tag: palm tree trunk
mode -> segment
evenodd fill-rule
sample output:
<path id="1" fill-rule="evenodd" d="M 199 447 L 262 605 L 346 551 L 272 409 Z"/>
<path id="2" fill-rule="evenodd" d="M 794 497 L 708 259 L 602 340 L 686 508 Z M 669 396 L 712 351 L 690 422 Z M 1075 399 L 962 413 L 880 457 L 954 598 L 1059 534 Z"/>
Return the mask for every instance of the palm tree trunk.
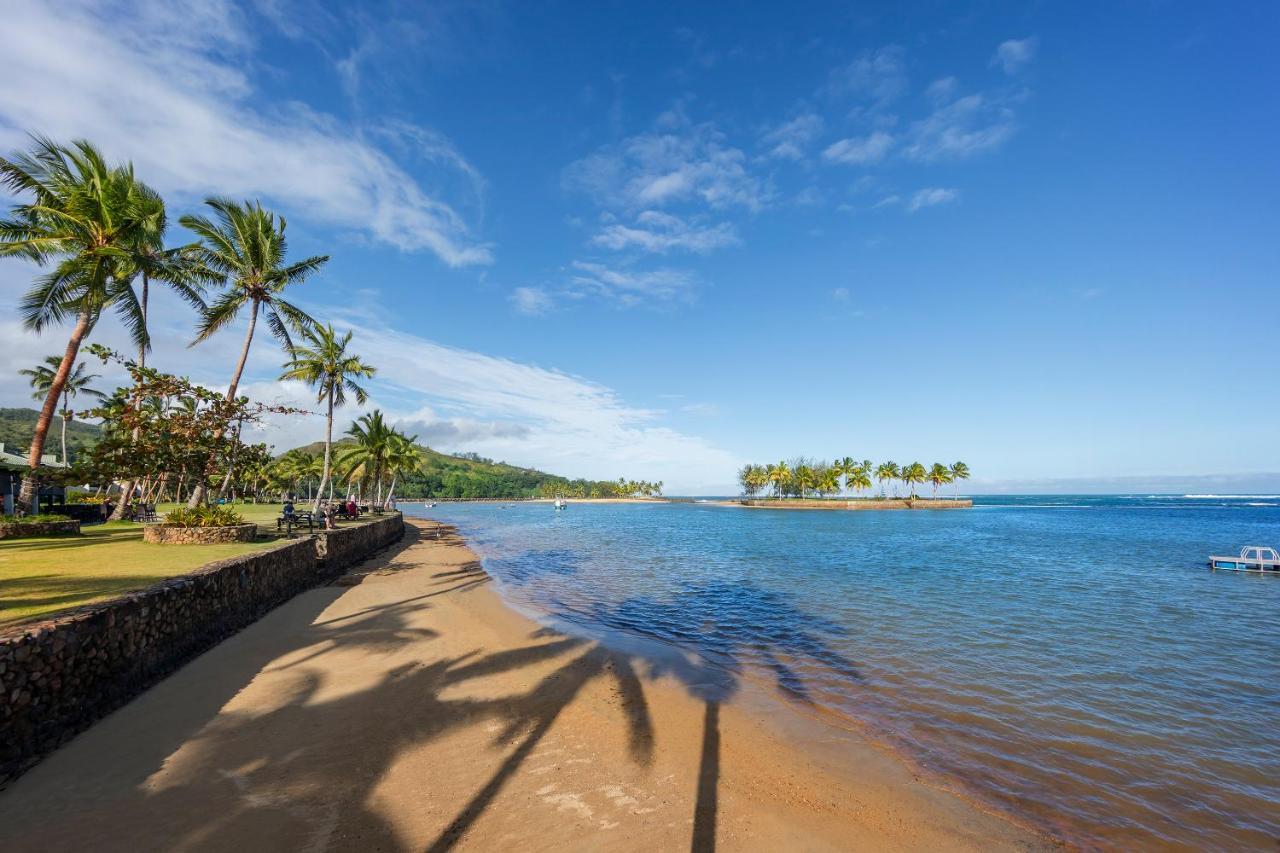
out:
<path id="1" fill-rule="evenodd" d="M 70 416 L 69 403 L 69 397 L 64 390 L 63 401 L 63 409 L 61 421 L 61 454 L 63 467 L 67 467 L 68 461 L 66 435 L 67 422 Z"/>
<path id="2" fill-rule="evenodd" d="M 334 404 L 332 387 L 327 393 L 327 409 L 326 430 L 322 474 L 313 505 L 313 513 L 317 513 L 327 482 L 330 489 L 330 500 L 332 500 L 332 484 L 330 480 L 331 452 Z"/>
<path id="3" fill-rule="evenodd" d="M 135 482 L 132 478 L 125 482 L 125 487 L 115 513 L 115 518 L 121 518 L 128 500 L 134 489 Z M 142 277 L 142 287 L 140 305 L 144 326 L 147 320 L 147 310 L 149 287 L 148 276 L 144 273 Z M 146 344 L 139 346 L 138 364 L 140 368 L 145 367 L 146 353 Z M 132 431 L 130 439 L 131 444 L 136 443 L 140 436 L 140 426 L 135 426 Z M 142 400 L 140 392 L 134 394 L 133 404 L 136 409 L 140 409 Z"/>
<path id="4" fill-rule="evenodd" d="M 87 335 L 93 323 L 92 315 L 87 311 L 82 311 L 78 316 L 61 363 L 53 378 L 48 394 L 38 417 L 28 454 L 28 472 L 23 479 L 17 505 L 29 513 L 34 502 L 38 504 L 37 481 L 36 472 L 40 464 L 51 420 L 83 340 Z"/>
<path id="5" fill-rule="evenodd" d="M 245 367 L 256 325 L 259 308 L 259 302 L 255 299 L 252 306 L 248 327 L 239 359 L 225 398 L 229 401 L 234 399 Z M 188 502 L 188 507 L 195 507 L 204 501 L 207 489 L 205 481 L 205 475 L 201 472 L 198 481 L 193 489 Z M 215 442 L 222 438 L 224 431 L 220 429 L 215 432 L 214 438 Z"/>

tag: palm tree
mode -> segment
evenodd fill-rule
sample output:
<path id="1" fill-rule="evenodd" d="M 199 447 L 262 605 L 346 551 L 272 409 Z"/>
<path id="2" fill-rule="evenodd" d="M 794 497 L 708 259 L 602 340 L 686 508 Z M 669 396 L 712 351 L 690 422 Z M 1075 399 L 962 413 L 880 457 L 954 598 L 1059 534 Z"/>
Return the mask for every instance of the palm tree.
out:
<path id="1" fill-rule="evenodd" d="M 150 339 L 147 325 L 150 289 L 150 281 L 155 280 L 164 283 L 199 312 L 206 310 L 203 294 L 205 285 L 217 281 L 217 276 L 196 261 L 193 247 L 164 248 L 164 240 L 168 225 L 167 215 L 163 201 L 156 197 L 145 220 L 145 227 L 137 234 L 137 242 L 127 247 L 128 254 L 121 273 L 121 279 L 131 284 L 140 279 L 140 289 L 136 297 L 142 325 L 142 339 L 138 348 L 138 366 L 145 367 L 147 354 L 150 348 Z M 134 490 L 135 481 L 131 479 L 126 482 L 117 506 L 116 517 L 123 517 L 126 505 Z M 131 443 L 138 440 L 141 427 L 135 427 L 130 438 Z M 135 394 L 134 405 L 140 404 Z"/>
<path id="2" fill-rule="evenodd" d="M 927 478 L 927 471 L 921 463 L 917 462 L 913 462 L 908 465 L 904 465 L 900 474 L 900 478 L 908 488 L 909 498 L 916 498 L 914 486 L 924 482 Z"/>
<path id="3" fill-rule="evenodd" d="M 815 473 L 816 487 L 820 494 L 824 497 L 828 494 L 839 493 L 841 486 L 841 470 L 838 466 L 824 465 L 819 466 Z"/>
<path id="4" fill-rule="evenodd" d="M 927 478 L 932 485 L 933 497 L 936 501 L 938 488 L 943 485 L 952 481 L 951 469 L 947 466 L 941 463 L 935 462 L 928 471 Z"/>
<path id="5" fill-rule="evenodd" d="M 399 473 L 416 470 L 422 461 L 422 455 L 416 444 L 417 436 L 407 436 L 397 431 L 393 431 L 389 443 L 386 459 L 387 469 L 392 475 L 386 498 L 386 503 L 390 504 L 393 499 Z"/>
<path id="6" fill-rule="evenodd" d="M 858 493 L 865 489 L 870 489 L 872 485 L 871 480 L 871 465 L 869 461 L 855 464 L 846 476 L 846 484 L 848 488 Z"/>
<path id="7" fill-rule="evenodd" d="M 150 225 L 160 196 L 136 179 L 131 164 L 109 166 L 94 145 L 81 139 L 64 146 L 42 137 L 33 137 L 33 151 L 0 159 L 0 185 L 17 195 L 31 194 L 31 202 L 15 204 L 8 219 L 0 220 L 0 256 L 21 256 L 43 267 L 56 261 L 48 272 L 39 276 L 19 304 L 25 327 L 38 332 L 74 317 L 69 340 L 38 417 L 28 454 L 28 468 L 18 501 L 24 509 L 30 508 L 35 490 L 35 476 L 57 405 L 82 345 L 106 309 L 114 308 L 127 326 L 135 343 L 142 347 L 146 341 L 145 321 L 133 290 L 124 280 L 129 247 L 137 244 Z"/>
<path id="8" fill-rule="evenodd" d="M 876 479 L 879 481 L 881 489 L 881 498 L 885 498 L 885 493 L 884 484 L 886 480 L 896 482 L 901 476 L 901 471 L 898 465 L 892 461 L 887 461 L 876 468 Z"/>
<path id="9" fill-rule="evenodd" d="M 367 391 L 356 382 L 357 378 L 374 376 L 376 369 L 363 363 L 358 356 L 347 352 L 347 347 L 352 337 L 351 331 L 339 338 L 331 325 L 302 329 L 303 344 L 293 349 L 291 361 L 285 365 L 285 371 L 279 378 L 300 380 L 317 389 L 317 401 L 326 403 L 326 429 L 322 473 L 312 512 L 318 511 L 319 502 L 331 475 L 332 440 L 334 409 L 345 404 L 348 390 L 359 404 L 367 403 Z"/>
<path id="10" fill-rule="evenodd" d="M 846 483 L 846 488 L 848 488 L 847 479 L 856 464 L 852 457 L 848 456 L 837 460 L 831 466 L 836 472 L 838 476 L 845 479 Z"/>
<path id="11" fill-rule="evenodd" d="M 380 503 L 382 479 L 387 467 L 387 460 L 393 438 L 394 430 L 386 423 L 380 410 L 375 409 L 372 413 L 363 415 L 345 432 L 353 441 L 353 445 L 342 454 L 338 464 L 345 469 L 349 478 L 360 472 L 360 479 L 371 477 L 376 490 L 374 503 Z"/>
<path id="12" fill-rule="evenodd" d="M 967 480 L 971 477 L 969 467 L 962 461 L 956 461 L 950 468 L 951 482 L 956 483 L 962 480 Z"/>
<path id="13" fill-rule="evenodd" d="M 72 419 L 71 400 L 80 394 L 105 399 L 105 394 L 89 387 L 90 382 L 100 377 L 95 374 L 85 373 L 85 364 L 81 362 L 76 364 L 64 382 L 62 391 L 61 432 L 61 456 L 63 467 L 69 463 L 66 439 L 67 422 Z M 34 368 L 20 370 L 18 374 L 30 377 L 30 385 L 34 390 L 33 399 L 44 399 L 52 386 L 63 358 L 54 354 L 45 358 L 44 363 Z"/>
<path id="14" fill-rule="evenodd" d="M 784 461 L 777 464 L 768 466 L 767 472 L 768 480 L 774 487 L 777 498 L 781 499 L 792 478 L 792 474 L 788 465 Z"/>
<path id="15" fill-rule="evenodd" d="M 246 364 L 259 315 L 264 314 L 271 332 L 290 353 L 294 349 L 290 331 L 298 332 L 316 324 L 312 317 L 279 295 L 290 285 L 299 284 L 328 261 L 328 256 L 315 256 L 287 265 L 286 221 L 256 203 L 240 203 L 220 198 L 210 198 L 205 202 L 214 212 L 214 220 L 201 216 L 183 216 L 180 223 L 201 238 L 192 255 L 197 262 L 227 282 L 227 288 L 204 312 L 193 345 L 202 342 L 233 321 L 246 305 L 250 306 L 249 322 L 239 358 L 226 394 L 227 401 L 234 398 Z M 205 485 L 202 480 L 193 490 L 189 505 L 195 506 L 204 499 Z"/>

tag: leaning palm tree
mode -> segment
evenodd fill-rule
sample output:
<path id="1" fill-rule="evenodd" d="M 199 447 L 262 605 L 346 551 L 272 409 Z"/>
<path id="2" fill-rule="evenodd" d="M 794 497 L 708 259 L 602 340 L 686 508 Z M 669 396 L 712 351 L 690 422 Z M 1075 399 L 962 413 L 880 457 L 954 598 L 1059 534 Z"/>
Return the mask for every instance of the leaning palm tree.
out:
<path id="1" fill-rule="evenodd" d="M 880 484 L 881 492 L 881 498 L 885 498 L 885 491 L 884 484 L 887 480 L 895 482 L 901 478 L 901 470 L 895 462 L 888 461 L 878 466 L 875 475 Z M 895 486 L 895 496 L 896 494 L 896 484 Z"/>
<path id="2" fill-rule="evenodd" d="M 0 256 L 22 257 L 50 270 L 38 277 L 19 305 L 25 327 L 39 333 L 66 320 L 74 320 L 68 342 L 41 409 L 28 452 L 29 474 L 24 478 L 18 503 L 29 509 L 35 490 L 35 476 L 57 405 L 82 345 L 106 309 L 115 309 L 140 347 L 146 342 L 145 322 L 133 290 L 122 281 L 128 250 L 150 226 L 159 195 L 136 179 L 131 164 L 110 166 L 92 144 L 81 139 L 64 146 L 36 136 L 31 152 L 0 159 L 0 186 L 18 196 L 30 196 L 30 201 L 14 204 L 8 219 L 0 220 Z"/>
<path id="3" fill-rule="evenodd" d="M 965 462 L 957 461 L 950 466 L 951 482 L 956 483 L 962 480 L 968 480 L 971 476 L 969 468 Z M 957 496 L 953 492 L 953 497 Z"/>
<path id="4" fill-rule="evenodd" d="M 863 462 L 855 464 L 846 476 L 846 484 L 849 489 L 860 495 L 861 491 L 872 487 L 871 478 L 872 467 L 868 460 Z"/>
<path id="5" fill-rule="evenodd" d="M 209 198 L 205 204 L 214 211 L 213 219 L 202 216 L 183 216 L 180 223 L 200 237 L 200 241 L 193 253 L 194 260 L 224 280 L 228 287 L 204 311 L 193 345 L 204 341 L 236 319 L 242 309 L 249 305 L 249 321 L 241 351 L 226 394 L 227 401 L 234 398 L 245 367 L 259 316 L 264 315 L 271 333 L 289 352 L 294 351 L 290 331 L 297 333 L 316 324 L 308 314 L 282 297 L 282 292 L 291 285 L 299 284 L 328 261 L 328 256 L 315 256 L 287 265 L 286 221 L 256 203 L 240 203 L 220 198 Z M 205 498 L 205 483 L 199 482 L 193 491 L 188 505 L 195 506 Z"/>
<path id="6" fill-rule="evenodd" d="M 317 390 L 317 401 L 326 403 L 326 427 L 322 474 L 312 510 L 318 512 L 319 502 L 331 475 L 333 419 L 335 408 L 345 404 L 347 391 L 351 393 L 357 403 L 363 405 L 369 399 L 366 390 L 355 381 L 359 378 L 373 377 L 377 369 L 362 362 L 358 356 L 347 351 L 347 347 L 352 337 L 351 331 L 339 338 L 331 324 L 302 330 L 303 345 L 293 348 L 291 361 L 286 364 L 281 380 L 293 379 L 303 381 Z"/>
<path id="7" fill-rule="evenodd" d="M 62 391 L 61 430 L 61 460 L 64 467 L 69 463 L 66 436 L 67 422 L 72 419 L 71 400 L 81 394 L 105 400 L 105 394 L 89 387 L 89 384 L 100 375 L 85 373 L 85 363 L 81 362 L 76 364 L 65 380 Z M 34 368 L 19 370 L 20 375 L 29 377 L 29 384 L 34 390 L 32 395 L 33 399 L 41 400 L 46 398 L 53 384 L 62 361 L 62 356 L 52 355 L 45 358 L 44 363 Z"/>

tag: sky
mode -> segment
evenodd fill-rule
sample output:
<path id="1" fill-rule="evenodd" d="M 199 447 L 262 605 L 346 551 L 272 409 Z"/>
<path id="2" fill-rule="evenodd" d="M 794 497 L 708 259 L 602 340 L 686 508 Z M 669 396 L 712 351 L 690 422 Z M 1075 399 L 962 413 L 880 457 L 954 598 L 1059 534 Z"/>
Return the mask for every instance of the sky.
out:
<path id="1" fill-rule="evenodd" d="M 258 200 L 287 217 L 291 253 L 333 257 L 295 296 L 313 315 L 355 332 L 353 348 L 379 369 L 370 403 L 424 443 L 578 477 L 662 479 L 669 494 L 731 494 L 739 465 L 801 456 L 968 462 L 974 492 L 1280 489 L 1280 403 L 1272 354 L 1280 297 L 1280 114 L 1278 110 L 1280 7 L 1271 2 L 901 3 L 748 4 L 508 2 L 314 4 L 286 0 L 0 1 L 6 24 L 0 31 L 0 152 L 23 150 L 31 133 L 90 139 L 165 195 L 172 218 L 199 211 L 207 195 Z M 216 386 L 229 380 L 243 326 L 188 349 L 195 317 L 175 297 L 156 297 L 153 364 Z M 0 405 L 30 405 L 18 369 L 63 348 L 65 328 L 37 337 L 21 328 L 14 308 L 35 270 L 14 260 L 0 262 Z M 254 342 L 246 390 L 268 402 L 310 403 L 306 388 L 277 380 L 283 353 L 265 335 Z M 323 435 L 322 417 L 273 421 L 257 437 L 283 449 Z M 93 339 L 124 347 L 124 331 L 108 317 Z"/>

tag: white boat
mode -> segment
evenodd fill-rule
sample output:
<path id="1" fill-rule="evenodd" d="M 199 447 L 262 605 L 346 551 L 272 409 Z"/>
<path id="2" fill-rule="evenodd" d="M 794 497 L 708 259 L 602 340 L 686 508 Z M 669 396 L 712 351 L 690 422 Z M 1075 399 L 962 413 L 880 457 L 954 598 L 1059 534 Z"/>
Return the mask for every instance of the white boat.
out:
<path id="1" fill-rule="evenodd" d="M 1209 566 L 1215 570 L 1223 570 L 1262 573 L 1273 573 L 1280 574 L 1280 555 L 1274 548 L 1258 546 L 1246 546 L 1241 549 L 1239 556 L 1235 557 L 1213 556 L 1209 558 Z"/>
<path id="2" fill-rule="evenodd" d="M 567 502 L 561 498 L 557 497 L 554 502 L 554 506 L 555 510 L 564 510 L 567 506 Z"/>

